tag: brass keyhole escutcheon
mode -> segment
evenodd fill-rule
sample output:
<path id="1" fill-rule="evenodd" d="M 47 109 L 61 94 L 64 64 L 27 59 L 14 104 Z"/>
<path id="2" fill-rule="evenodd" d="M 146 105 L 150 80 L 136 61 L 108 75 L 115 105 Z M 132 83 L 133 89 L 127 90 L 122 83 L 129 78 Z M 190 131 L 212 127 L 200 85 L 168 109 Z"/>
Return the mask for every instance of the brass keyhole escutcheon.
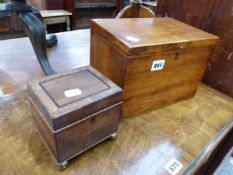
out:
<path id="1" fill-rule="evenodd" d="M 94 116 L 93 118 L 90 119 L 92 120 L 90 120 L 92 124 L 95 123 L 96 119 Z"/>
<path id="2" fill-rule="evenodd" d="M 177 51 L 176 54 L 175 60 L 181 59 L 180 58 L 180 56 L 182 52 L 181 51 Z"/>
<path id="3" fill-rule="evenodd" d="M 182 51 L 183 47 L 181 46 L 179 47 L 178 48 L 176 52 L 176 55 L 175 60 L 181 59 L 180 58 Z"/>

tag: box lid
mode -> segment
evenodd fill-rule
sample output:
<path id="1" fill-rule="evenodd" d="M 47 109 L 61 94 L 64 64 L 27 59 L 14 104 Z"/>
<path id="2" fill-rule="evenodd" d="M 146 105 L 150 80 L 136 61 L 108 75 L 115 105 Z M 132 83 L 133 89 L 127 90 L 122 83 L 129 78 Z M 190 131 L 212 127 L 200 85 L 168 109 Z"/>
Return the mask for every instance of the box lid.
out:
<path id="1" fill-rule="evenodd" d="M 115 105 L 122 102 L 122 89 L 120 88 L 92 67 L 84 67 L 75 70 L 69 71 L 46 77 L 40 80 L 36 80 L 29 84 L 28 87 L 29 96 L 34 104 L 39 110 L 43 115 L 44 118 L 51 130 L 57 130 L 72 124 L 81 120 L 100 111 Z"/>
<path id="2" fill-rule="evenodd" d="M 174 50 L 182 48 L 198 47 L 209 46 L 214 45 L 217 41 L 218 37 L 183 23 L 178 21 L 171 18 L 164 17 L 162 18 L 129 18 L 107 19 L 96 19 L 92 20 L 91 25 L 92 31 L 97 31 L 103 35 L 126 54 L 131 55 L 145 54 L 157 52 L 167 52 L 170 50 Z"/>

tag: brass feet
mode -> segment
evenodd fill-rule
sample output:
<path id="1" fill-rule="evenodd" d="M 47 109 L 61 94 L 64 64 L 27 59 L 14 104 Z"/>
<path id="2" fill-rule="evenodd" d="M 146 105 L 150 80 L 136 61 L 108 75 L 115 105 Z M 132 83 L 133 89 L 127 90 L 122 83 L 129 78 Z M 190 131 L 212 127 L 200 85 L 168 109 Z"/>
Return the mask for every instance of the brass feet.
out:
<path id="1" fill-rule="evenodd" d="M 117 136 L 117 133 L 115 132 L 110 136 L 110 140 L 115 140 Z"/>
<path id="2" fill-rule="evenodd" d="M 64 161 L 60 163 L 57 163 L 57 165 L 58 169 L 63 170 L 68 166 L 68 161 Z"/>

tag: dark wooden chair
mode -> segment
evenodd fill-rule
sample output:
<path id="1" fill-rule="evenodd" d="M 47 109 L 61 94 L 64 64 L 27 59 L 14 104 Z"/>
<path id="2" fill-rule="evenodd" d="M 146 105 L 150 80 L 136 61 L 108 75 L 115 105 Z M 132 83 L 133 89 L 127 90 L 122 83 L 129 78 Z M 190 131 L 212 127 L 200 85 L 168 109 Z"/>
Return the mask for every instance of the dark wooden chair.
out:
<path id="1" fill-rule="evenodd" d="M 131 4 L 125 7 L 125 8 L 120 11 L 116 17 L 117 18 L 142 18 L 153 17 L 155 16 L 154 12 L 150 9 L 144 6 L 143 7 L 143 2 L 139 0 L 133 0 L 129 3 Z"/>
<path id="2" fill-rule="evenodd" d="M 123 8 L 123 1 L 121 0 L 63 0 L 64 4 L 64 9 L 68 11 L 73 13 L 73 15 L 72 24 L 74 29 L 82 28 L 86 28 L 89 27 L 90 23 L 90 19 L 97 18 L 114 18 L 119 11 Z"/>

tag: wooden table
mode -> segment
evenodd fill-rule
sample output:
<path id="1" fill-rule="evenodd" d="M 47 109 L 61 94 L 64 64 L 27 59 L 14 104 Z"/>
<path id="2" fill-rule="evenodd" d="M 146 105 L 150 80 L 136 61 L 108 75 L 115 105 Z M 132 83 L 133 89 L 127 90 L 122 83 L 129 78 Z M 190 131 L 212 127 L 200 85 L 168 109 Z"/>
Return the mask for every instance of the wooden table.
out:
<path id="1" fill-rule="evenodd" d="M 22 90 L 26 88 L 26 83 L 31 80 L 35 78 L 39 78 L 45 76 L 38 62 L 35 54 L 33 50 L 30 42 L 28 38 L 22 38 L 20 39 L 13 39 L 2 41 L 0 41 L 0 49 L 1 47 L 0 56 L 0 96 L 4 96 Z M 86 30 L 82 30 L 60 33 L 57 34 L 58 40 L 58 44 L 55 46 L 48 49 L 48 54 L 49 60 L 54 69 L 58 72 L 83 66 L 90 64 L 89 63 L 90 34 L 90 32 L 87 28 Z"/>
<path id="2" fill-rule="evenodd" d="M 70 166 L 58 174 L 78 174 L 87 175 L 91 174 L 106 175 L 139 175 L 143 174 L 150 175 L 169 175 L 168 171 L 164 168 L 168 162 L 174 158 L 180 162 L 183 166 L 179 173 L 191 174 L 204 164 L 220 142 L 233 127 L 233 99 L 222 94 L 203 84 L 199 88 L 195 97 L 185 101 L 129 119 L 121 121 L 119 128 L 118 137 L 115 141 L 106 141 L 100 144 L 71 161 Z M 33 79 L 43 77 L 44 75 L 37 61 L 29 41 L 26 37 L 21 39 L 16 39 L 0 41 L 0 86 L 1 90 L 0 103 L 0 174 L 15 174 L 19 175 L 32 174 L 37 175 L 44 174 L 48 175 L 58 173 L 53 161 L 48 151 L 33 128 L 32 120 L 29 103 L 25 89 L 27 82 Z M 58 72 L 78 67 L 89 64 L 89 30 L 76 31 L 57 34 L 59 42 L 57 46 L 48 50 L 49 57 L 52 65 Z"/>
<path id="3" fill-rule="evenodd" d="M 40 10 L 40 13 L 43 19 L 44 24 L 45 28 L 46 29 L 47 29 L 47 25 L 54 24 L 66 23 L 67 32 L 68 31 L 70 31 L 70 16 L 73 14 L 69 12 L 64 10 Z"/>

